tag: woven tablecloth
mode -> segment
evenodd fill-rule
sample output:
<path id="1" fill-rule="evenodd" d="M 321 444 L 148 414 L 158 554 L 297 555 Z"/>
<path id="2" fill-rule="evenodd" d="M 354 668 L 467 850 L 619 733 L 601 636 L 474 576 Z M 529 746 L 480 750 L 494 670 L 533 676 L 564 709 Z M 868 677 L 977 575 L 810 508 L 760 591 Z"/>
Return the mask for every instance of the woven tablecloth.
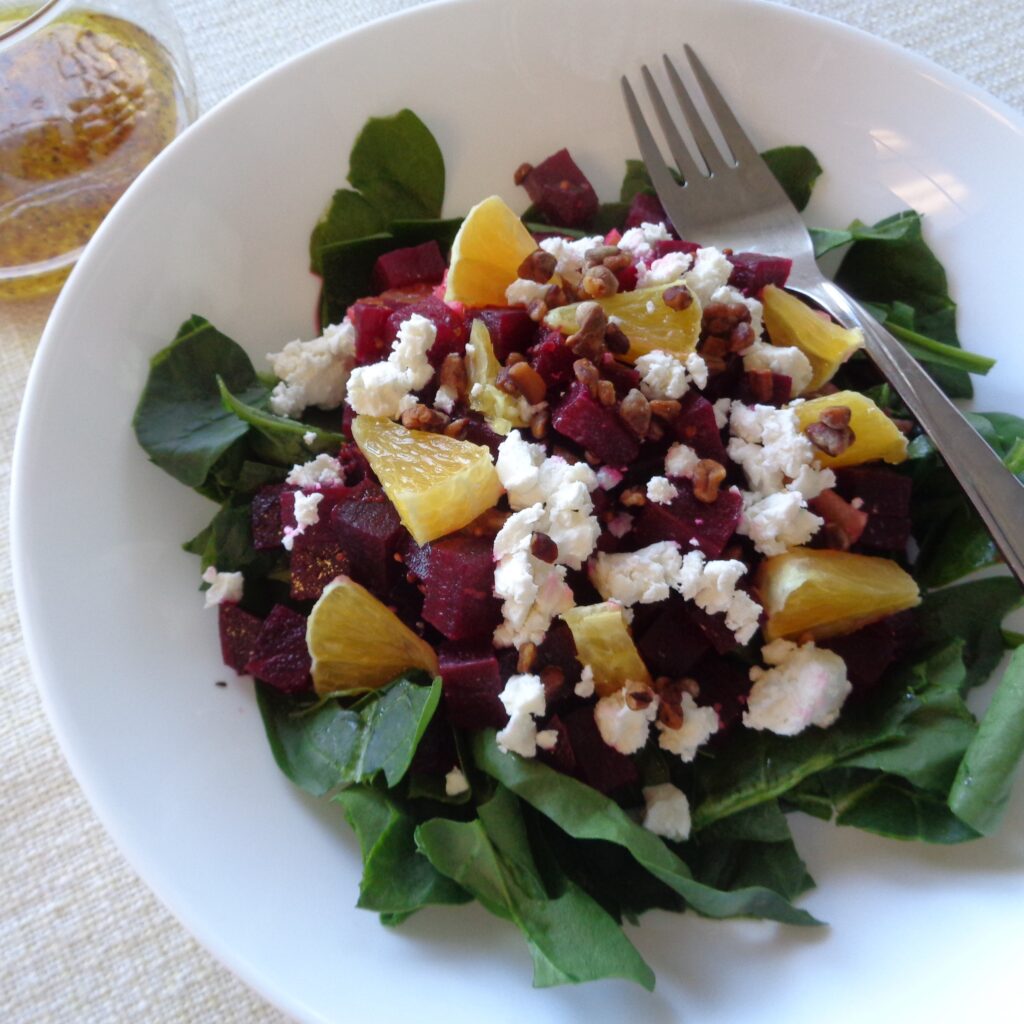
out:
<path id="1" fill-rule="evenodd" d="M 3 682 L 3 712 L 0 719 L 0 1014 L 3 1024 L 202 1021 L 262 1023 L 286 1020 L 201 949 L 128 868 L 93 816 L 63 760 L 44 717 L 22 645 L 6 544 L 0 559 L 0 678 Z M 345 29 L 417 5 L 418 0 L 256 0 L 169 0 L 182 28 L 195 70 L 201 110 L 205 111 L 269 67 Z M 791 6 L 836 18 L 922 53 L 1024 111 L 1024 1 L 1010 0 L 791 0 Z M 0 537 L 7 537 L 10 463 L 16 420 L 27 374 L 50 305 L 46 301 L 13 307 L 0 305 Z"/>

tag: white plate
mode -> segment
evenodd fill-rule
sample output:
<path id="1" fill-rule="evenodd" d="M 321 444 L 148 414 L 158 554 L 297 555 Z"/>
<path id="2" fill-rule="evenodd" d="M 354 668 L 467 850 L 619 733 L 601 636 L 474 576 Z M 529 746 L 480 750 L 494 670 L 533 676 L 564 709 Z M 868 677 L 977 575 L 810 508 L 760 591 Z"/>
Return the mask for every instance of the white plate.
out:
<path id="1" fill-rule="evenodd" d="M 803 904 L 833 927 L 818 931 L 653 914 L 630 933 L 659 976 L 655 996 L 618 981 L 562 990 L 531 991 L 529 957 L 516 932 L 477 909 L 427 910 L 393 932 L 353 906 L 359 874 L 357 846 L 338 813 L 294 791 L 272 762 L 247 682 L 222 688 L 214 617 L 200 608 L 196 562 L 178 544 L 205 524 L 214 508 L 145 462 L 129 425 L 149 359 L 190 312 L 203 313 L 257 356 L 311 330 L 318 283 L 305 270 L 308 233 L 332 189 L 342 183 L 352 138 L 367 116 L 412 106 L 438 135 L 449 170 L 447 210 L 454 214 L 494 190 L 525 206 L 510 180 L 515 167 L 567 144 L 604 197 L 616 194 L 624 158 L 637 153 L 619 98 L 617 76 L 689 40 L 698 48 L 762 145 L 811 144 L 827 170 L 810 212 L 814 222 L 838 226 L 912 205 L 928 214 L 927 235 L 949 266 L 966 342 L 1001 357 L 999 371 L 978 386 L 981 408 L 1019 409 L 1024 352 L 1014 348 L 1024 207 L 1018 199 L 1024 137 L 1020 119 L 982 93 L 930 64 L 847 28 L 772 5 L 644 0 L 580 3 L 573 14 L 544 0 L 478 0 L 419 8 L 335 40 L 265 76 L 196 124 L 151 167 L 108 218 L 61 296 L 33 369 L 16 452 L 13 549 L 20 604 L 31 658 L 58 737 L 91 803 L 134 867 L 183 922 L 220 958 L 275 1003 L 303 1019 L 399 1021 L 424 1016 L 445 1021 L 611 1019 L 799 1022 L 949 1018 L 967 1012 L 1002 1020 L 1017 981 L 1024 892 L 1024 818 L 1020 791 L 1001 837 L 950 850 L 901 844 L 799 821 L 799 843 L 820 886 Z"/>

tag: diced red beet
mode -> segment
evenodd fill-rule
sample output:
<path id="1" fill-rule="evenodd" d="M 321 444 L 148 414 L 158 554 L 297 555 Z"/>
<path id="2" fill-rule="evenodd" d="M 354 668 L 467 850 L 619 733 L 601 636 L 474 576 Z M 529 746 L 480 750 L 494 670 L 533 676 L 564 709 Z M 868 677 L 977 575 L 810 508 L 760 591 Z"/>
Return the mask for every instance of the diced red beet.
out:
<path id="1" fill-rule="evenodd" d="M 348 309 L 348 316 L 355 330 L 355 359 L 357 364 L 365 365 L 383 360 L 389 353 L 394 335 L 389 326 L 389 319 L 394 311 L 394 305 L 378 299 L 369 298 L 357 301 Z"/>
<path id="2" fill-rule="evenodd" d="M 625 223 L 626 229 L 638 227 L 644 223 L 667 223 L 668 218 L 663 206 L 657 196 L 644 192 L 638 192 L 632 199 Z"/>
<path id="3" fill-rule="evenodd" d="M 349 573 L 353 579 L 381 598 L 386 598 L 391 584 L 398 574 L 398 564 L 394 557 L 406 532 L 394 507 L 381 488 L 374 485 L 365 490 L 359 499 L 339 502 L 331 511 L 331 525 L 334 535 L 348 559 Z"/>
<path id="4" fill-rule="evenodd" d="M 355 442 L 342 444 L 337 455 L 337 459 L 342 466 L 344 485 L 349 488 L 355 488 L 364 482 L 373 479 L 369 464 L 365 456 Z"/>
<path id="5" fill-rule="evenodd" d="M 310 674 L 311 662 L 306 643 L 306 617 L 278 603 L 263 623 L 254 645 L 251 657 L 245 667 L 245 672 L 286 693 L 299 693 L 312 689 Z"/>
<path id="6" fill-rule="evenodd" d="M 869 549 L 900 552 L 905 551 L 911 535 L 910 501 L 912 492 L 912 482 L 910 478 L 888 469 L 869 467 L 851 467 L 837 471 L 836 492 L 868 515 L 867 521 L 859 540 L 861 546 Z"/>
<path id="7" fill-rule="evenodd" d="M 709 614 L 692 603 L 687 609 L 687 616 L 699 629 L 707 641 L 718 655 L 724 655 L 740 646 L 733 633 L 726 624 L 724 613 Z"/>
<path id="8" fill-rule="evenodd" d="M 728 259 L 734 266 L 728 283 L 749 297 L 758 295 L 767 284 L 773 284 L 779 287 L 783 287 L 790 273 L 792 262 L 789 258 L 749 252 L 729 254 Z"/>
<path id="9" fill-rule="evenodd" d="M 779 407 L 789 402 L 792 396 L 792 380 L 790 376 L 769 371 L 746 371 L 740 385 L 739 397 L 744 403 L 770 405 Z"/>
<path id="10" fill-rule="evenodd" d="M 250 522 L 253 547 L 258 550 L 267 550 L 281 546 L 283 535 L 283 527 L 281 519 L 281 495 L 285 488 L 285 484 L 276 484 L 263 488 L 253 496 L 250 508 Z"/>
<path id="11" fill-rule="evenodd" d="M 494 564 L 492 545 L 489 538 L 455 535 L 431 542 L 426 576 L 423 582 L 424 596 L 423 617 L 450 640 L 489 639 L 501 619 L 501 601 L 493 596 Z"/>
<path id="12" fill-rule="evenodd" d="M 573 228 L 585 225 L 594 217 L 598 208 L 598 198 L 592 186 L 572 158 L 567 149 L 563 149 L 553 154 L 536 166 L 531 168 L 521 181 L 531 201 L 549 222 L 556 225 Z"/>
<path id="13" fill-rule="evenodd" d="M 635 521 L 631 537 L 636 547 L 644 547 L 657 541 L 670 540 L 677 542 L 683 555 L 697 547 L 709 558 L 718 558 L 735 532 L 740 519 L 743 498 L 735 488 L 720 490 L 716 500 L 710 503 L 699 501 L 694 495 L 691 481 L 680 479 L 675 481 L 679 495 L 668 504 L 647 503 Z"/>
<path id="14" fill-rule="evenodd" d="M 694 254 L 700 247 L 697 243 L 676 239 L 658 239 L 651 244 L 651 261 L 658 259 L 668 254 L 677 252 L 690 254 Z"/>
<path id="15" fill-rule="evenodd" d="M 602 377 L 611 381 L 615 387 L 616 394 L 620 399 L 624 397 L 634 388 L 639 388 L 640 374 L 632 367 L 620 362 L 610 352 L 603 352 L 599 361 L 599 370 Z"/>
<path id="16" fill-rule="evenodd" d="M 237 673 L 242 674 L 251 658 L 263 621 L 256 616 L 243 610 L 235 602 L 223 602 L 218 607 L 218 622 L 222 657 L 225 665 L 234 669 Z"/>
<path id="17" fill-rule="evenodd" d="M 599 732 L 594 716 L 594 706 L 588 703 L 569 712 L 563 718 L 576 764 L 578 779 L 607 795 L 612 795 L 638 783 L 639 778 L 638 770 L 632 759 L 605 743 Z"/>
<path id="18" fill-rule="evenodd" d="M 528 355 L 532 366 L 545 381 L 551 391 L 568 386 L 574 379 L 573 365 L 577 357 L 565 343 L 562 335 L 558 330 L 548 329 L 543 331 L 537 343 L 529 350 Z"/>
<path id="19" fill-rule="evenodd" d="M 438 244 L 434 239 L 417 246 L 404 247 L 382 255 L 376 260 L 372 273 L 372 286 L 377 293 L 387 289 L 402 288 L 412 284 L 426 283 L 435 284 L 441 281 L 446 268 L 445 260 Z"/>
<path id="20" fill-rule="evenodd" d="M 339 576 L 349 572 L 349 563 L 338 541 L 329 535 L 305 533 L 296 537 L 289 561 L 291 580 L 291 598 L 301 601 L 318 599 L 326 586 Z"/>
<path id="21" fill-rule="evenodd" d="M 462 434 L 462 439 L 488 448 L 493 457 L 497 457 L 498 449 L 505 437 L 492 430 L 482 418 L 476 415 L 469 415 Z"/>
<path id="22" fill-rule="evenodd" d="M 508 720 L 508 715 L 499 698 L 504 686 L 496 657 L 490 645 L 474 645 L 443 643 L 438 650 L 439 668 L 448 720 L 457 728 L 472 730 L 504 727 Z"/>
<path id="23" fill-rule="evenodd" d="M 868 514 L 861 509 L 856 508 L 845 500 L 834 490 L 829 489 L 823 492 L 809 502 L 810 509 L 825 520 L 826 525 L 836 531 L 841 531 L 844 549 L 860 540 L 868 521 Z"/>
<path id="24" fill-rule="evenodd" d="M 637 645 L 642 658 L 653 676 L 684 677 L 694 663 L 700 659 L 708 649 L 709 644 L 703 632 L 692 619 L 682 598 L 675 595 L 661 603 L 658 614 L 640 636 Z"/>
<path id="25" fill-rule="evenodd" d="M 407 576 L 413 576 L 413 582 L 421 582 L 426 578 L 429 562 L 430 544 L 418 545 L 410 535 L 406 534 L 400 545 L 399 553 L 406 568 Z"/>
<path id="26" fill-rule="evenodd" d="M 551 667 L 559 669 L 564 677 L 564 685 L 554 693 L 547 693 L 547 703 L 549 708 L 560 699 L 570 694 L 575 683 L 579 681 L 581 673 L 581 667 L 576 655 L 576 647 L 571 630 L 565 622 L 559 619 L 555 621 L 549 629 L 543 641 L 537 648 L 537 657 L 533 671 L 541 675 L 544 669 Z"/>
<path id="27" fill-rule="evenodd" d="M 752 685 L 746 667 L 730 659 L 722 657 L 714 652 L 710 652 L 693 667 L 690 674 L 699 685 L 698 705 L 714 707 L 718 711 L 720 722 L 719 735 L 737 720 L 745 709 L 748 695 Z"/>
<path id="28" fill-rule="evenodd" d="M 578 381 L 572 385 L 566 396 L 554 409 L 551 422 L 555 430 L 581 445 L 601 462 L 615 466 L 626 466 L 638 456 L 640 446 L 637 439 L 622 423 L 611 409 L 600 404 L 591 395 L 586 385 Z"/>
<path id="29" fill-rule="evenodd" d="M 511 353 L 516 352 L 524 353 L 533 343 L 536 333 L 536 326 L 524 307 L 502 307 L 500 308 L 483 308 L 472 311 L 469 316 L 470 325 L 474 319 L 481 319 L 487 328 L 495 355 L 501 363 L 505 363 Z"/>
<path id="30" fill-rule="evenodd" d="M 449 353 L 463 354 L 468 334 L 464 318 L 444 302 L 432 294 L 421 299 L 398 308 L 389 316 L 388 325 L 391 340 L 397 336 L 401 324 L 417 313 L 432 322 L 436 328 L 436 339 L 427 354 L 432 365 L 438 368 Z"/>
<path id="31" fill-rule="evenodd" d="M 543 729 L 553 731 L 557 734 L 556 742 L 550 750 L 538 749 L 538 757 L 557 771 L 567 775 L 574 776 L 578 774 L 578 767 L 567 727 L 564 722 L 558 714 L 552 714 L 543 725 Z"/>
<path id="32" fill-rule="evenodd" d="M 691 389 L 681 400 L 681 411 L 673 425 L 676 439 L 692 447 L 701 458 L 715 460 L 726 466 L 729 464 L 725 448 L 721 439 L 721 433 L 717 425 L 713 406 L 708 400 Z"/>
<path id="33" fill-rule="evenodd" d="M 875 514 L 869 517 L 863 533 L 860 538 L 859 546 L 875 550 L 893 552 L 905 552 L 910 539 L 912 526 L 910 518 L 884 516 Z"/>
<path id="34" fill-rule="evenodd" d="M 912 612 L 905 612 L 887 617 L 844 636 L 828 638 L 819 642 L 819 646 L 833 651 L 842 657 L 847 667 L 847 675 L 854 689 L 849 700 L 858 701 L 870 693 L 882 678 L 889 665 L 904 652 L 916 632 L 916 618 Z"/>

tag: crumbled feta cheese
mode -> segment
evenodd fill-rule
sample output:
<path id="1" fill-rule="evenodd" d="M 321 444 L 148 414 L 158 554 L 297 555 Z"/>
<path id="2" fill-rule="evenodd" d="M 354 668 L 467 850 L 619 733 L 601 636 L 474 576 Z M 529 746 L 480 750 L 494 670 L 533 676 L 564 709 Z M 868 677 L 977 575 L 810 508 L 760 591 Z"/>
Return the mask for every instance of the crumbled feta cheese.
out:
<path id="1" fill-rule="evenodd" d="M 284 527 L 282 544 L 286 550 L 292 551 L 295 538 L 303 533 L 310 526 L 316 525 L 319 520 L 318 506 L 324 497 L 323 492 L 315 492 L 311 494 L 305 494 L 300 491 L 293 495 L 293 509 L 296 522 L 295 527 L 289 526 Z"/>
<path id="2" fill-rule="evenodd" d="M 673 443 L 666 454 L 665 463 L 665 471 L 668 477 L 685 478 L 691 478 L 700 458 L 694 449 L 682 443 Z"/>
<path id="3" fill-rule="evenodd" d="M 429 320 L 419 314 L 414 314 L 401 324 L 387 361 L 358 367 L 352 371 L 348 384 L 348 403 L 357 414 L 386 417 L 396 419 L 415 402 L 410 393 L 422 389 L 432 378 L 434 371 L 426 355 L 436 339 L 436 326 Z"/>
<path id="4" fill-rule="evenodd" d="M 796 477 L 787 484 L 787 490 L 797 492 L 802 495 L 804 499 L 810 500 L 820 495 L 823 491 L 833 488 L 836 482 L 835 473 L 830 469 L 820 469 L 814 464 L 801 467 Z"/>
<path id="5" fill-rule="evenodd" d="M 303 442 L 308 447 L 312 447 L 316 441 L 317 435 L 315 431 L 308 431 L 303 434 Z"/>
<path id="6" fill-rule="evenodd" d="M 544 301 L 550 287 L 550 283 L 540 283 L 527 279 L 519 278 L 507 287 L 505 295 L 508 305 L 517 305 L 528 306 L 535 301 Z"/>
<path id="7" fill-rule="evenodd" d="M 732 402 L 730 398 L 726 397 L 718 400 L 713 404 L 713 409 L 717 426 L 720 431 L 728 425 Z"/>
<path id="8" fill-rule="evenodd" d="M 671 240 L 672 236 L 665 224 L 661 223 L 644 222 L 637 227 L 631 228 L 624 232 L 618 243 L 619 248 L 632 254 L 635 262 L 645 261 L 651 255 L 653 242 Z"/>
<path id="9" fill-rule="evenodd" d="M 445 776 L 445 792 L 447 796 L 452 797 L 458 796 L 469 791 L 470 787 L 465 775 L 458 766 L 454 766 Z"/>
<path id="10" fill-rule="evenodd" d="M 506 520 L 497 534 L 493 543 L 493 552 L 496 559 L 500 560 L 518 551 L 524 551 L 529 549 L 532 536 L 535 532 L 542 532 L 546 523 L 546 513 L 542 504 L 539 503 L 511 514 Z"/>
<path id="11" fill-rule="evenodd" d="M 748 371 L 765 370 L 790 377 L 792 382 L 791 396 L 800 395 L 810 384 L 813 376 L 813 371 L 807 356 L 799 349 L 794 346 L 778 346 L 760 341 L 756 342 L 741 353 L 744 363 L 744 369 Z"/>
<path id="12" fill-rule="evenodd" d="M 639 603 L 652 603 L 667 599 L 682 569 L 682 560 L 676 543 L 671 541 L 659 541 L 635 552 L 615 553 L 600 552 L 590 565 L 590 579 L 605 600 L 614 600 L 626 607 Z"/>
<path id="13" fill-rule="evenodd" d="M 497 744 L 503 752 L 515 752 L 524 757 L 535 757 L 539 739 L 534 718 L 545 714 L 546 704 L 543 684 L 539 676 L 531 674 L 518 674 L 510 677 L 499 697 L 509 717 L 507 725 L 497 733 Z"/>
<path id="14" fill-rule="evenodd" d="M 214 607 L 223 603 L 237 603 L 241 600 L 243 593 L 244 578 L 242 572 L 220 572 L 213 566 L 209 566 L 202 574 L 202 580 L 210 585 L 205 592 L 205 608 Z"/>
<path id="15" fill-rule="evenodd" d="M 580 680 L 576 684 L 574 688 L 575 695 L 585 700 L 593 695 L 595 691 L 595 682 L 592 667 L 588 664 L 584 664 L 582 670 Z"/>
<path id="16" fill-rule="evenodd" d="M 453 411 L 458 397 L 456 393 L 446 385 L 440 385 L 435 395 L 434 407 L 447 415 L 451 415 Z"/>
<path id="17" fill-rule="evenodd" d="M 537 732 L 536 737 L 536 744 L 538 748 L 547 751 L 551 751 L 557 745 L 558 735 L 557 730 L 542 730 Z"/>
<path id="18" fill-rule="evenodd" d="M 508 496 L 510 507 L 515 511 L 543 502 L 544 494 L 540 484 L 540 467 L 545 462 L 546 454 L 543 445 L 528 443 L 518 430 L 512 430 L 500 444 L 495 464 L 497 475 Z"/>
<path id="19" fill-rule="evenodd" d="M 795 491 L 787 490 L 770 494 L 753 502 L 743 510 L 736 532 L 751 539 L 759 552 L 767 556 L 783 554 L 788 548 L 804 544 L 816 534 L 823 524 L 823 520 L 807 508 L 803 496 Z"/>
<path id="20" fill-rule="evenodd" d="M 679 494 L 678 490 L 665 476 L 653 476 L 647 481 L 646 496 L 649 501 L 659 504 L 670 504 Z"/>
<path id="21" fill-rule="evenodd" d="M 732 272 L 732 265 L 721 251 L 712 247 L 705 247 L 697 250 L 692 268 L 684 277 L 685 284 L 704 307 L 712 301 L 713 294 L 727 283 Z"/>
<path id="22" fill-rule="evenodd" d="M 288 484 L 306 491 L 321 487 L 344 484 L 344 471 L 339 461 L 335 458 L 326 454 L 320 454 L 310 461 L 293 467 L 286 478 Z"/>
<path id="23" fill-rule="evenodd" d="M 730 304 L 737 304 L 746 306 L 750 314 L 751 320 L 751 327 L 755 343 L 759 342 L 763 334 L 763 304 L 756 299 L 745 296 L 741 291 L 731 286 L 725 285 L 715 290 L 711 297 L 711 302 L 720 302 Z"/>
<path id="24" fill-rule="evenodd" d="M 584 271 L 586 251 L 604 245 L 604 236 L 593 236 L 579 239 L 572 239 L 557 237 L 542 239 L 539 244 L 540 248 L 554 256 L 556 260 L 556 273 L 564 277 L 572 284 L 578 284 Z"/>
<path id="25" fill-rule="evenodd" d="M 813 724 L 824 729 L 835 722 L 846 698 L 852 690 L 842 658 L 833 652 L 817 648 L 813 642 L 800 646 L 785 640 L 777 640 L 762 648 L 762 657 L 769 668 L 752 667 L 749 676 L 754 683 L 748 698 L 748 709 L 743 716 L 743 725 L 758 730 L 768 730 L 781 735 L 794 736 Z"/>
<path id="26" fill-rule="evenodd" d="M 626 702 L 627 684 L 613 693 L 598 700 L 594 709 L 595 720 L 601 736 L 605 743 L 623 754 L 630 755 L 642 748 L 646 743 L 651 722 L 656 718 L 659 701 L 656 695 L 646 707 L 635 710 Z"/>
<path id="27" fill-rule="evenodd" d="M 708 376 L 708 369 L 705 361 L 702 356 L 695 352 L 690 352 L 685 356 L 684 361 L 685 366 L 690 379 L 690 383 L 702 390 L 707 386 Z"/>
<path id="28" fill-rule="evenodd" d="M 621 483 L 624 477 L 624 473 L 620 470 L 609 466 L 601 466 L 597 471 L 596 475 L 599 487 L 604 490 L 609 490 Z"/>
<path id="29" fill-rule="evenodd" d="M 643 820 L 643 827 L 655 834 L 677 842 L 685 841 L 689 836 L 691 828 L 691 817 L 689 803 L 685 794 L 671 783 L 664 783 L 659 785 L 643 787 L 645 810 Z"/>
<path id="30" fill-rule="evenodd" d="M 656 723 L 660 733 L 658 742 L 661 748 L 680 757 L 683 762 L 690 762 L 695 758 L 697 750 L 719 729 L 719 716 L 713 707 L 704 707 L 697 705 L 690 693 L 683 693 L 681 700 L 681 707 L 683 715 L 683 723 L 681 727 L 673 729 L 660 722 Z"/>
<path id="31" fill-rule="evenodd" d="M 739 643 L 747 643 L 757 630 L 761 608 L 748 594 L 736 586 L 741 576 L 745 574 L 747 567 L 743 562 L 736 560 L 720 560 L 706 561 L 702 552 L 694 550 L 682 557 L 682 565 L 674 587 L 686 599 L 691 600 L 709 614 L 724 612 L 726 625 L 735 635 Z"/>
<path id="32" fill-rule="evenodd" d="M 495 629 L 494 642 L 498 647 L 521 646 L 529 641 L 538 645 L 542 642 L 553 619 L 573 607 L 574 601 L 572 590 L 565 581 L 566 567 L 546 563 L 530 555 L 528 551 L 517 551 L 499 561 L 495 569 L 494 586 L 495 595 L 503 600 L 502 609 L 503 622 Z"/>
<path id="33" fill-rule="evenodd" d="M 301 415 L 307 406 L 316 406 L 326 409 L 336 408 L 344 400 L 348 378 L 354 362 L 355 328 L 347 319 L 340 324 L 328 326 L 321 337 L 308 341 L 295 340 L 286 344 L 281 352 L 268 355 L 274 374 L 280 379 L 270 395 L 270 408 L 276 415 L 296 418 Z"/>
<path id="34" fill-rule="evenodd" d="M 660 349 L 656 349 L 637 358 L 635 367 L 640 376 L 640 388 L 644 395 L 650 399 L 678 399 L 687 392 L 689 385 L 689 379 L 684 363 L 673 354 Z"/>
<path id="35" fill-rule="evenodd" d="M 693 261 L 692 254 L 680 252 L 670 252 L 647 265 L 641 264 L 638 271 L 637 288 L 644 288 L 665 285 L 678 281 L 691 266 Z"/>

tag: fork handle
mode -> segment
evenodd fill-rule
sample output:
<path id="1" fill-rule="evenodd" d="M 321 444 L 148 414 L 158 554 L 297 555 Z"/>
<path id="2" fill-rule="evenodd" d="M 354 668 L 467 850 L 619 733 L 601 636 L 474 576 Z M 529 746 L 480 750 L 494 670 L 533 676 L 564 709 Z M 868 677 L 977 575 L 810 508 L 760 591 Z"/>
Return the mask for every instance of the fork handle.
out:
<path id="1" fill-rule="evenodd" d="M 825 280 L 814 288 L 798 289 L 819 302 L 847 327 L 860 327 L 864 332 L 866 350 L 917 421 L 932 440 L 990 532 L 996 545 L 1019 582 L 1024 583 L 1024 486 L 931 378 L 914 357 L 860 305 L 832 282 Z"/>

